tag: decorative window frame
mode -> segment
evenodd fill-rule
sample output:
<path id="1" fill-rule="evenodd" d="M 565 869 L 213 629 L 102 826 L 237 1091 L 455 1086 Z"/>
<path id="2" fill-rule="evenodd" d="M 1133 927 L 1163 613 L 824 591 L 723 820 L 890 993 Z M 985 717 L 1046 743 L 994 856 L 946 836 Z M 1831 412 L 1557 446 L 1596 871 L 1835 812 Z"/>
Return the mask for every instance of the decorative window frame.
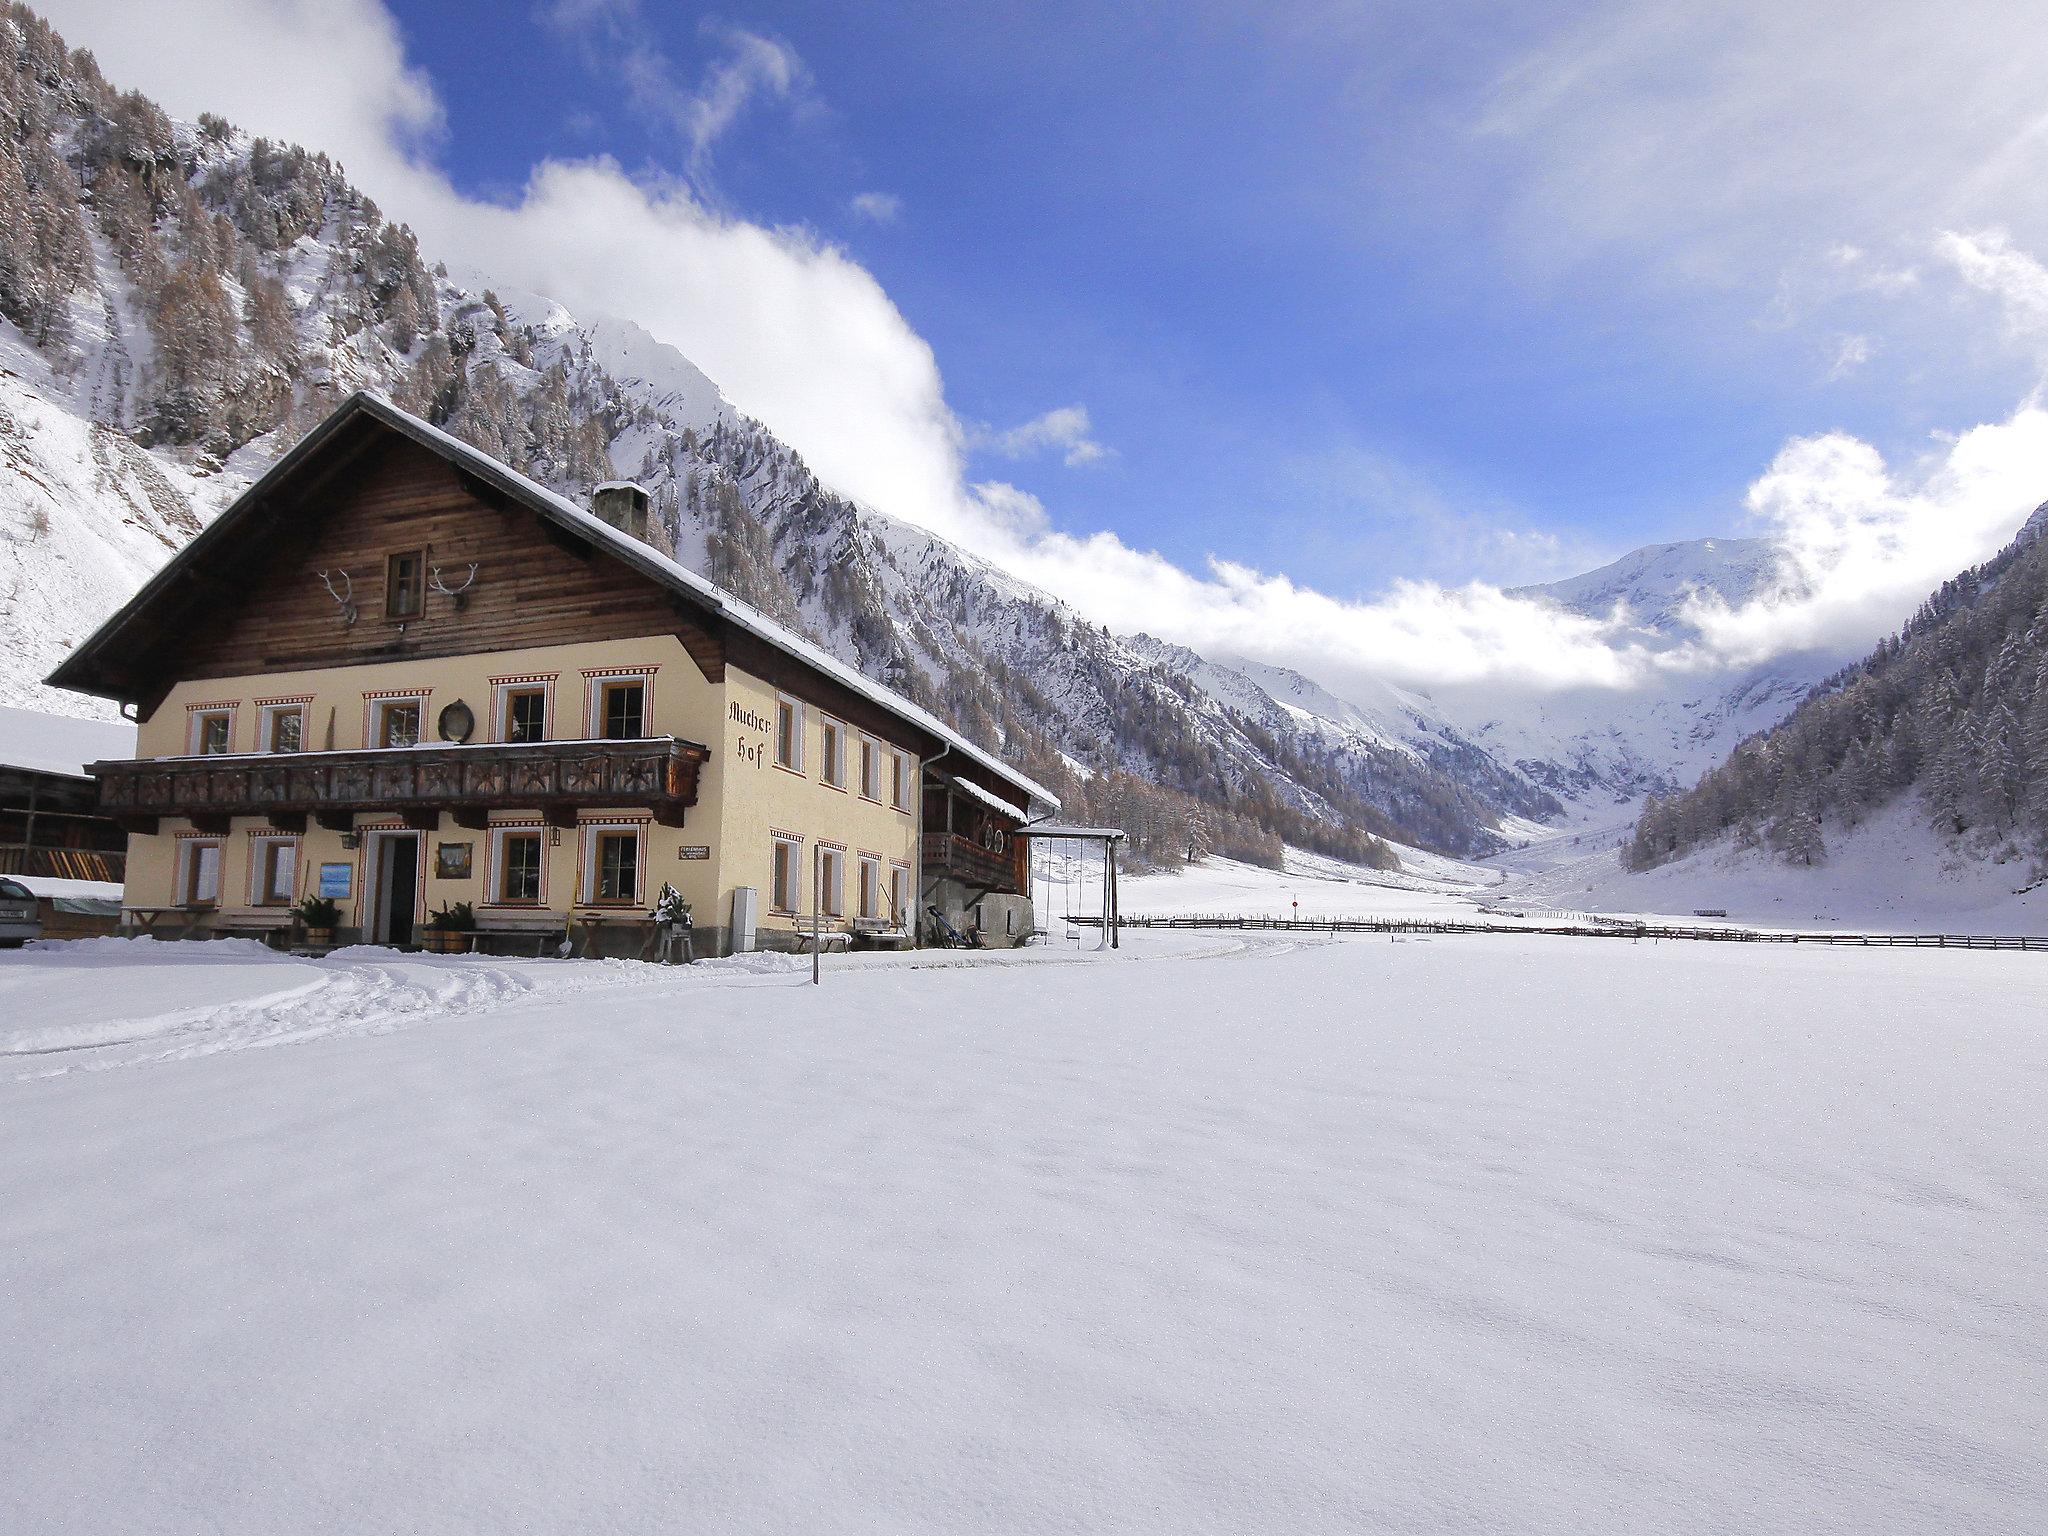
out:
<path id="1" fill-rule="evenodd" d="M 772 738 L 770 756 L 772 765 L 778 770 L 804 777 L 807 754 L 807 707 L 802 699 L 779 691 L 776 696 L 775 728 Z M 786 706 L 792 710 L 791 740 L 794 757 L 792 762 L 783 762 L 781 755 L 781 710 Z"/>
<path id="2" fill-rule="evenodd" d="M 578 906 L 608 909 L 632 909 L 643 905 L 648 882 L 647 861 L 651 816 L 607 815 L 578 823 Z M 607 834 L 632 834 L 635 839 L 635 889 L 630 898 L 600 898 L 597 894 L 600 874 L 598 859 L 601 836 Z"/>
<path id="3" fill-rule="evenodd" d="M 296 899 L 303 875 L 303 840 L 300 834 L 269 829 L 252 828 L 247 830 L 247 873 L 245 882 L 248 907 L 281 908 L 291 906 Z M 292 848 L 293 862 L 291 889 L 281 898 L 270 898 L 263 889 L 271 849 L 279 844 Z"/>
<path id="4" fill-rule="evenodd" d="M 821 711 L 819 718 L 820 744 L 820 767 L 819 782 L 826 787 L 842 793 L 847 792 L 846 771 L 848 727 L 844 721 Z"/>
<path id="5" fill-rule="evenodd" d="M 429 702 L 432 695 L 432 687 L 366 691 L 361 694 L 363 700 L 362 741 L 365 749 L 382 750 L 380 724 L 384 708 L 395 703 L 415 703 L 419 711 L 419 745 L 425 745 L 429 739 L 430 721 Z"/>
<path id="6" fill-rule="evenodd" d="M 837 919 L 845 918 L 845 878 L 848 848 L 842 843 L 819 839 L 816 845 L 824 857 L 818 871 L 818 884 L 821 888 L 817 895 L 822 916 Z"/>
<path id="7" fill-rule="evenodd" d="M 805 841 L 800 834 L 771 830 L 769 897 L 769 909 L 771 913 L 795 917 L 801 909 L 797 904 L 802 896 Z M 776 903 L 776 851 L 781 848 L 788 848 L 792 853 L 790 904 L 782 905 Z"/>
<path id="8" fill-rule="evenodd" d="M 307 751 L 306 740 L 315 695 L 298 696 L 257 698 L 251 701 L 257 717 L 257 739 L 254 749 L 260 753 L 271 753 L 275 750 L 271 744 L 274 720 L 281 714 L 296 713 L 300 719 L 300 751 Z"/>
<path id="9" fill-rule="evenodd" d="M 186 752 L 188 756 L 215 755 L 233 755 L 238 722 L 239 700 L 222 700 L 193 703 L 186 706 L 188 718 Z M 226 750 L 221 754 L 203 754 L 200 744 L 203 719 L 224 714 L 228 721 Z"/>
<path id="10" fill-rule="evenodd" d="M 898 812 L 909 816 L 915 809 L 916 793 L 917 763 L 913 754 L 891 747 L 890 751 L 892 780 L 890 788 L 890 806 Z"/>
<path id="11" fill-rule="evenodd" d="M 859 919 L 871 921 L 880 918 L 887 895 L 883 880 L 883 860 L 879 853 L 861 850 L 857 854 L 855 876 L 855 914 Z M 871 904 L 867 901 L 869 873 L 872 872 L 874 900 Z"/>
<path id="12" fill-rule="evenodd" d="M 642 686 L 642 736 L 635 739 L 648 739 L 654 735 L 656 674 L 659 670 L 659 663 L 609 668 L 593 668 L 579 669 L 584 682 L 584 740 L 602 740 L 604 690 L 607 684 L 638 681 Z"/>
<path id="13" fill-rule="evenodd" d="M 485 845 L 483 899 L 479 906 L 515 912 L 523 912 L 547 908 L 550 865 L 548 829 L 542 819 L 536 817 L 502 821 L 492 820 L 487 823 L 482 839 Z M 503 894 L 502 881 L 504 870 L 504 839 L 511 834 L 538 836 L 541 852 L 537 895 L 532 898 L 507 899 Z"/>
<path id="14" fill-rule="evenodd" d="M 222 904 L 222 895 L 227 883 L 226 838 L 218 834 L 184 830 L 174 833 L 173 886 L 174 905 L 218 910 Z M 193 885 L 193 865 L 201 849 L 209 847 L 214 850 L 216 858 L 215 891 L 210 903 L 187 896 Z"/>
<path id="15" fill-rule="evenodd" d="M 882 763 L 885 746 L 880 740 L 864 732 L 858 735 L 860 776 L 859 799 L 877 805 L 882 804 L 883 784 Z M 873 785 L 871 793 L 869 782 L 869 769 L 873 770 Z"/>
<path id="16" fill-rule="evenodd" d="M 560 673 L 495 676 L 488 679 L 492 690 L 491 740 L 501 744 L 509 742 L 509 695 L 538 689 L 543 695 L 543 728 L 545 740 L 556 739 L 555 685 Z"/>

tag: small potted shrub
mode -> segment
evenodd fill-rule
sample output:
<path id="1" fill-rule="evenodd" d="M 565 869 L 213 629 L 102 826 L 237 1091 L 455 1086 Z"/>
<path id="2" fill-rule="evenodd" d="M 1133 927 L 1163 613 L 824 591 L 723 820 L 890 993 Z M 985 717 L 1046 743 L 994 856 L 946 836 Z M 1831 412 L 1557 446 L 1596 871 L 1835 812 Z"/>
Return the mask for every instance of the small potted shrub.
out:
<path id="1" fill-rule="evenodd" d="M 472 904 L 467 901 L 444 905 L 429 915 L 425 930 L 425 948 L 434 953 L 466 953 L 471 945 L 476 924 Z"/>
<path id="2" fill-rule="evenodd" d="M 306 898 L 292 909 L 305 929 L 306 941 L 310 946 L 324 948 L 333 945 L 340 917 L 339 907 L 333 899 L 315 896 Z"/>

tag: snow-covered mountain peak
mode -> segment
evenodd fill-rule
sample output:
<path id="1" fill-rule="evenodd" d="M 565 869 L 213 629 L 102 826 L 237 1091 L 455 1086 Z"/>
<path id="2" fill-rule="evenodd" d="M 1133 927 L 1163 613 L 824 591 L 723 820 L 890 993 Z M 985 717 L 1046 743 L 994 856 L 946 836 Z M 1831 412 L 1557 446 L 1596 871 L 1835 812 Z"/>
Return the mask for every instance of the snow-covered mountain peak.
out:
<path id="1" fill-rule="evenodd" d="M 1688 633 L 1687 609 L 1698 598 L 1711 595 L 1735 608 L 1785 582 L 1783 553 L 1774 541 L 1755 538 L 1707 538 L 1644 546 L 1588 573 L 1554 582 L 1512 589 L 1509 595 L 1549 602 L 1585 617 L 1606 620 L 1616 617 L 1651 641 L 1676 642 Z"/>

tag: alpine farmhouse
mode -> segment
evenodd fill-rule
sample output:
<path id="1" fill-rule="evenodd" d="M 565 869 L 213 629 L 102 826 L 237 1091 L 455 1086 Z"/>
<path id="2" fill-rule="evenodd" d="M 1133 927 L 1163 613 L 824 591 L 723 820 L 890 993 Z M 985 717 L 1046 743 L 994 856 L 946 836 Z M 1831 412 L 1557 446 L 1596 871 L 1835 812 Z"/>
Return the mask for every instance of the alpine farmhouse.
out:
<path id="1" fill-rule="evenodd" d="M 52 684 L 120 702 L 139 724 L 137 758 L 94 763 L 102 809 L 129 829 L 125 913 L 130 925 L 199 934 L 285 930 L 292 905 L 311 895 L 335 899 L 344 941 L 405 945 L 441 906 L 471 903 L 482 943 L 574 934 L 585 952 L 638 953 L 647 910 L 666 882 L 692 904 L 699 954 L 795 945 L 813 922 L 848 935 L 911 941 L 928 904 L 996 943 L 1031 929 L 1026 820 L 1058 808 L 1052 795 L 916 706 L 763 616 L 648 543 L 648 497 L 637 486 L 605 485 L 585 510 L 375 395 L 354 394 L 210 525 L 54 672 Z"/>

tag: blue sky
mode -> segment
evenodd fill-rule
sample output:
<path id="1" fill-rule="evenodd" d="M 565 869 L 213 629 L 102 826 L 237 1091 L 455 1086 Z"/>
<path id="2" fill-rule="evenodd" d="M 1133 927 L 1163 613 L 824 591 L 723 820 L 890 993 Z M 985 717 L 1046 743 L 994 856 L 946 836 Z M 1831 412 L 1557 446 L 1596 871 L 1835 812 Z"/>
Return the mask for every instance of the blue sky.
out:
<path id="1" fill-rule="evenodd" d="M 1956 570 L 1991 553 L 2048 489 L 2048 416 L 2036 394 L 2048 353 L 2048 28 L 2019 0 L 1869 6 L 1866 0 L 1408 0 L 1124 5 L 668 6 L 649 0 L 534 0 L 513 6 L 361 0 L 45 0 L 50 18 L 107 69 L 188 119 L 203 111 L 329 151 L 435 254 L 589 313 L 623 315 L 681 349 L 842 491 L 958 542 L 1108 624 L 1301 667 L 1328 683 L 1626 688 L 1814 646 L 1860 652 Z M 1587 620 L 1502 597 L 1499 586 L 1571 573 L 1649 541 L 1754 531 L 1779 541 L 1785 579 L 1734 613 L 1698 606 L 1684 646 L 1646 646 L 1624 612 Z"/>
<path id="2" fill-rule="evenodd" d="M 1958 410 L 2012 401 L 2009 370 L 1962 387 L 1829 378 L 1824 336 L 1768 324 L 1769 270 L 1681 285 L 1597 252 L 1539 264 L 1495 211 L 1514 163 L 1474 145 L 1469 125 L 1546 14 L 1497 30 L 1439 8 L 1379 8 L 1292 26 L 1198 7 L 741 5 L 645 8 L 637 24 L 686 85 L 724 58 L 731 28 L 773 39 L 799 59 L 809 82 L 779 99 L 753 99 L 697 167 L 672 125 L 626 103 L 598 19 L 556 24 L 522 7 L 397 4 L 409 56 L 430 74 L 446 106 L 438 159 L 464 192 L 509 196 L 538 160 L 606 153 L 631 170 L 694 176 L 700 194 L 756 222 L 804 224 L 849 247 L 935 351 L 954 410 L 999 427 L 1078 402 L 1110 454 L 1072 468 L 1054 453 L 1012 463 L 982 451 L 971 465 L 1033 491 L 1066 529 L 1110 528 L 1187 564 L 1215 551 L 1349 595 L 1398 575 L 1509 580 L 1558 573 L 1641 542 L 1738 530 L 1743 491 L 1787 436 L 1838 427 L 1896 443 Z M 887 223 L 853 211 L 864 191 L 901 200 Z M 564 37 L 595 36 L 587 56 Z"/>

